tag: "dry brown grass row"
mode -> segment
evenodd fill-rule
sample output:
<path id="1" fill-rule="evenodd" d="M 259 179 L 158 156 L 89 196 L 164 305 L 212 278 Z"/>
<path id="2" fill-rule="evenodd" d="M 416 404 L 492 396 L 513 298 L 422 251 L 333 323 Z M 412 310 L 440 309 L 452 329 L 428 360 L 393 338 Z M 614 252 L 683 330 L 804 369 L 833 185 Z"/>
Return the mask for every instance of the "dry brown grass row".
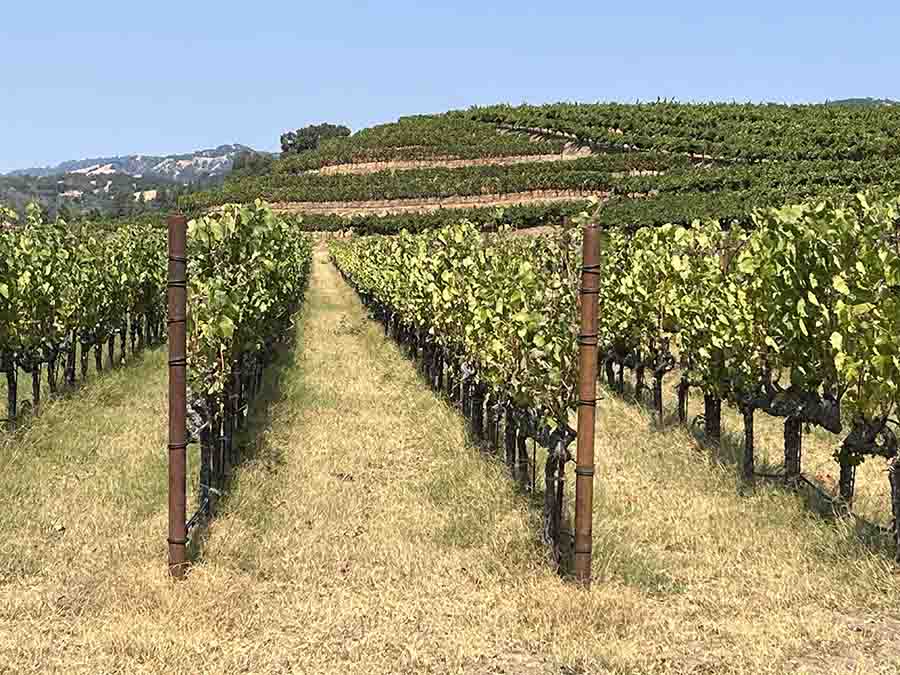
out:
<path id="1" fill-rule="evenodd" d="M 0 673 L 475 673 L 537 674 L 564 673 L 894 673 L 900 664 L 896 641 L 900 587 L 892 564 L 879 549 L 862 544 L 850 527 L 814 516 L 798 497 L 768 485 L 743 495 L 733 466 L 703 452 L 684 429 L 657 431 L 643 409 L 607 396 L 600 409 L 593 590 L 582 593 L 553 574 L 537 541 L 538 513 L 506 477 L 503 465 L 468 445 L 459 415 L 425 387 L 413 368 L 385 338 L 319 252 L 295 351 L 283 359 L 274 398 L 258 423 L 260 432 L 223 513 L 208 532 L 199 561 L 183 584 L 171 582 L 164 573 L 164 371 L 161 354 L 140 372 L 119 375 L 36 421 L 28 436 L 1 446 L 0 535 Z"/>

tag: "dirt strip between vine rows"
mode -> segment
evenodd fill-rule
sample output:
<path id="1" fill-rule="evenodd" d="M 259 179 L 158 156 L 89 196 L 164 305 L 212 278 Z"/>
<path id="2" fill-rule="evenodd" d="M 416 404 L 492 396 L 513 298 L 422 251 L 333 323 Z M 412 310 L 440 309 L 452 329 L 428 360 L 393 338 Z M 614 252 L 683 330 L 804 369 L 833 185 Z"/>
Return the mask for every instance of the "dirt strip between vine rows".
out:
<path id="1" fill-rule="evenodd" d="M 296 213 L 314 215 L 334 214 L 339 215 L 372 214 L 426 213 L 442 209 L 459 209 L 532 204 L 585 200 L 593 196 L 602 199 L 608 199 L 610 192 L 604 191 L 553 190 L 538 190 L 526 192 L 505 194 L 496 194 L 433 198 L 383 200 L 352 202 L 279 202 L 272 205 L 273 210 L 280 213 Z"/>
<path id="2" fill-rule="evenodd" d="M 398 171 L 416 169 L 449 168 L 462 168 L 474 166 L 508 166 L 525 163 L 542 162 L 569 161 L 592 155 L 590 148 L 567 148 L 564 152 L 557 154 L 526 155 L 464 159 L 453 157 L 447 157 L 422 160 L 391 160 L 330 165 L 321 168 L 302 172 L 304 173 L 326 175 L 336 175 L 345 174 L 360 175 L 394 170 Z"/>
<path id="3" fill-rule="evenodd" d="M 294 349 L 285 350 L 266 378 L 271 401 L 255 415 L 256 441 L 187 581 L 175 584 L 165 575 L 165 374 L 163 354 L 151 356 L 140 371 L 116 373 L 81 398 L 51 408 L 14 442 L 0 438 L 0 673 L 451 673 L 544 675 L 570 673 L 889 673 L 900 665 L 896 641 L 900 585 L 887 556 L 860 543 L 853 533 L 811 516 L 796 497 L 768 487 L 742 497 L 732 468 L 705 457 L 683 430 L 655 431 L 642 409 L 607 397 L 600 408 L 594 588 L 581 593 L 550 571 L 537 538 L 539 514 L 514 487 L 501 463 L 467 443 L 459 414 L 431 392 L 364 309 L 319 249 Z"/>

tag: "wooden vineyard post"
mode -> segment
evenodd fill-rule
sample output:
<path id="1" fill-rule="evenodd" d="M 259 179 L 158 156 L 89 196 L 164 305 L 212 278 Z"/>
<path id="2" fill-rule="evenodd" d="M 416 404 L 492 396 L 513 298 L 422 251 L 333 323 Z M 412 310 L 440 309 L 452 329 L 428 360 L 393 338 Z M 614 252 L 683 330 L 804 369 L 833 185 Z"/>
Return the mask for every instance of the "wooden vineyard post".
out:
<path id="1" fill-rule="evenodd" d="M 590 587 L 592 559 L 592 524 L 597 377 L 599 280 L 600 268 L 600 243 L 599 228 L 596 222 L 589 222 L 584 226 L 580 299 L 580 332 L 578 336 L 579 354 L 579 390 L 577 429 L 574 565 L 576 581 L 586 587 Z"/>
<path id="2" fill-rule="evenodd" d="M 177 579 L 183 577 L 186 570 L 186 545 L 187 541 L 186 512 L 186 451 L 187 445 L 186 362 L 186 254 L 187 222 L 185 216 L 175 215 L 168 218 L 168 282 L 167 286 L 168 304 L 169 381 L 168 480 L 168 562 L 170 574 Z"/>

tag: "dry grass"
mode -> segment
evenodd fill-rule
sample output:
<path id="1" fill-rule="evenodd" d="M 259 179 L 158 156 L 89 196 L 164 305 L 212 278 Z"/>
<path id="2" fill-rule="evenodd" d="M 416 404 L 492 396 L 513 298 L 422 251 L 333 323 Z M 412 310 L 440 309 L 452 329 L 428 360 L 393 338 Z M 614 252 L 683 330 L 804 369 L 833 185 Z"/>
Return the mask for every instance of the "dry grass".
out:
<path id="1" fill-rule="evenodd" d="M 892 518 L 886 460 L 870 457 L 858 468 L 853 512 L 869 522 L 884 527 L 890 526 Z M 802 467 L 804 474 L 836 498 L 839 473 L 839 467 L 833 455 L 839 447 L 843 436 L 833 434 L 817 427 L 810 427 L 803 432 Z M 771 417 L 759 411 L 754 416 L 755 456 L 757 471 L 765 473 L 776 473 L 782 469 L 784 459 L 783 448 L 784 419 Z M 712 458 L 725 464 L 740 465 L 743 455 L 743 421 L 737 410 L 729 405 L 722 406 L 723 443 Z M 665 382 L 666 424 L 675 424 L 678 372 L 669 375 Z M 703 412 L 703 395 L 695 390 L 689 400 L 689 423 Z M 832 514 L 831 505 L 806 490 L 810 508 L 825 515 Z M 628 384 L 626 398 L 632 398 L 633 389 Z M 698 427 L 698 436 L 703 427 L 701 423 Z"/>
<path id="2" fill-rule="evenodd" d="M 98 377 L 95 367 L 95 359 L 93 347 L 89 354 L 89 372 L 87 381 L 81 381 L 80 358 L 83 349 L 79 343 L 76 347 L 76 369 L 77 383 L 75 389 L 71 389 L 64 384 L 65 356 L 60 356 L 58 370 L 58 379 L 60 392 L 59 396 L 79 395 L 82 388 L 91 385 Z M 17 394 L 18 418 L 20 423 L 28 420 L 33 412 L 33 402 L 32 375 L 17 367 Z M 0 371 L 0 419 L 5 419 L 7 414 L 8 396 L 8 382 L 6 373 Z M 43 406 L 54 396 L 50 394 L 47 378 L 47 364 L 41 364 L 41 402 Z M 105 344 L 103 361 L 104 373 L 100 374 L 101 378 L 109 369 L 107 353 Z M 120 354 L 118 340 L 116 346 L 116 357 Z M 133 357 L 129 351 L 128 364 L 131 365 Z M 0 434 L 6 429 L 5 425 L 0 423 Z"/>
<path id="3" fill-rule="evenodd" d="M 889 673 L 900 665 L 895 639 L 900 585 L 885 555 L 860 544 L 850 529 L 813 516 L 797 497 L 768 486 L 742 497 L 733 467 L 705 456 L 684 430 L 656 431 L 639 407 L 608 398 L 601 405 L 594 589 L 581 593 L 551 572 L 536 541 L 538 515 L 514 488 L 499 463 L 467 446 L 459 416 L 424 387 L 411 366 L 381 334 L 320 252 L 294 358 L 284 361 L 278 396 L 269 407 L 250 460 L 241 470 L 224 512 L 207 534 L 201 558 L 184 583 L 172 583 L 164 573 L 164 371 L 161 359 L 103 380 L 83 398 L 47 411 L 15 445 L 0 446 L 4 465 L 0 495 L 0 672 L 130 673 L 496 673 L 541 675 L 553 673 Z"/>

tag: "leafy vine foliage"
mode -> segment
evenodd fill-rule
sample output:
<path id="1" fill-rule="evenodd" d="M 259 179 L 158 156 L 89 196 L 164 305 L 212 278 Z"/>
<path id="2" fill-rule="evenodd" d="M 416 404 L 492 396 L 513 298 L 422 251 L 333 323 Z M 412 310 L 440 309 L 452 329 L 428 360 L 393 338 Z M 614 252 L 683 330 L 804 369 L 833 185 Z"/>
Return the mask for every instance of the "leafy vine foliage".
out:
<path id="1" fill-rule="evenodd" d="M 660 379 L 680 362 L 682 369 L 681 393 L 698 386 L 708 399 L 730 401 L 743 412 L 746 426 L 745 475 L 753 476 L 752 418 L 755 410 L 786 419 L 786 472 L 800 475 L 799 424 L 813 424 L 844 437 L 836 456 L 841 468 L 840 495 L 848 504 L 852 501 L 855 467 L 867 457 L 881 456 L 897 464 L 897 411 L 900 406 L 900 347 L 897 343 L 900 319 L 900 201 L 859 194 L 851 200 L 825 200 L 754 213 L 751 228 L 724 229 L 716 222 L 640 229 L 632 235 L 621 229 L 610 229 L 605 247 L 607 266 L 602 279 L 602 338 L 607 350 L 604 359 L 610 385 L 621 390 L 621 369 L 634 369 L 639 397 L 644 371 L 656 377 L 653 401 L 662 410 Z M 794 435 L 795 448 L 787 442 Z"/>
<path id="2" fill-rule="evenodd" d="M 449 360 L 473 372 L 477 382 L 486 385 L 500 399 L 536 412 L 550 429 L 567 423 L 575 404 L 574 378 L 577 358 L 574 340 L 577 324 L 575 281 L 579 268 L 579 252 L 568 240 L 579 237 L 573 230 L 561 231 L 554 237 L 516 238 L 504 231 L 482 237 L 472 222 L 462 222 L 418 235 L 403 233 L 395 237 L 377 237 L 331 241 L 331 252 L 339 268 L 359 290 L 390 311 L 407 329 L 427 335 L 445 350 Z"/>
<path id="3" fill-rule="evenodd" d="M 8 419 L 16 418 L 16 376 L 19 369 L 33 374 L 33 405 L 39 405 L 41 367 L 47 363 L 50 392 L 57 389 L 57 369 L 60 359 L 64 359 L 66 381 L 71 385 L 75 382 L 76 352 L 80 345 L 82 378 L 87 375 L 89 351 L 94 350 L 97 370 L 102 369 L 103 346 L 108 346 L 109 366 L 115 365 L 125 356 L 127 335 L 131 334 L 133 351 L 161 337 L 166 269 L 164 232 L 148 222 L 125 223 L 112 232 L 88 224 L 68 225 L 63 221 L 45 222 L 36 206 L 31 206 L 23 223 L 19 223 L 11 210 L 1 216 L 9 225 L 0 229 L 0 353 L 7 379 Z M 114 357 L 116 336 L 121 338 L 121 358 Z"/>
<path id="4" fill-rule="evenodd" d="M 222 393 L 232 365 L 245 355 L 265 352 L 290 323 L 291 316 L 303 295 L 309 277 L 312 247 L 309 238 L 298 234 L 286 220 L 277 217 L 261 200 L 249 205 L 229 205 L 220 212 L 192 220 L 188 227 L 188 368 L 194 390 L 206 394 Z"/>
<path id="5" fill-rule="evenodd" d="M 549 450 L 544 473 L 545 488 L 544 537 L 559 561 L 564 466 L 569 459 L 568 446 L 575 436 L 568 423 L 576 404 L 577 350 L 575 344 L 578 323 L 576 283 L 580 268 L 579 232 L 559 229 L 553 237 L 513 238 L 507 230 L 482 236 L 474 224 L 464 221 L 425 233 L 331 241 L 331 253 L 340 270 L 396 337 L 423 356 L 424 367 L 436 389 L 446 380 L 448 394 L 459 398 L 475 435 L 497 448 L 501 416 L 505 430 L 507 462 L 525 484 L 529 473 L 525 440 L 530 437 Z"/>
<path id="6" fill-rule="evenodd" d="M 600 336 L 603 365 L 612 388 L 621 390 L 623 369 L 634 370 L 639 397 L 652 379 L 652 400 L 661 412 L 664 376 L 680 367 L 681 394 L 698 387 L 711 403 L 725 399 L 741 409 L 748 424 L 748 477 L 753 475 L 752 418 L 757 410 L 786 420 L 786 430 L 813 423 L 843 438 L 835 455 L 841 466 L 841 496 L 851 501 L 855 467 L 867 457 L 878 456 L 891 461 L 892 488 L 896 497 L 897 415 L 900 403 L 900 200 L 860 194 L 849 200 L 825 200 L 754 213 L 751 228 L 724 228 L 716 221 L 645 228 L 609 228 L 602 249 Z M 433 341 L 445 352 L 445 360 L 486 387 L 492 397 L 536 412 L 546 429 L 563 427 L 574 409 L 577 233 L 566 229 L 544 238 L 511 238 L 507 232 L 483 235 L 472 223 L 464 222 L 416 235 L 358 238 L 332 242 L 332 257 L 362 295 L 426 342 Z"/>
<path id="7" fill-rule="evenodd" d="M 201 444 L 199 506 L 191 524 L 215 512 L 216 498 L 226 487 L 230 470 L 240 459 L 234 435 L 245 424 L 249 406 L 260 390 L 264 368 L 272 362 L 276 345 L 289 336 L 294 313 L 301 302 L 309 279 L 312 257 L 312 240 L 298 232 L 288 221 L 278 217 L 260 200 L 248 205 L 229 205 L 218 212 L 190 221 L 188 227 L 187 369 L 190 392 L 190 432 Z"/>

